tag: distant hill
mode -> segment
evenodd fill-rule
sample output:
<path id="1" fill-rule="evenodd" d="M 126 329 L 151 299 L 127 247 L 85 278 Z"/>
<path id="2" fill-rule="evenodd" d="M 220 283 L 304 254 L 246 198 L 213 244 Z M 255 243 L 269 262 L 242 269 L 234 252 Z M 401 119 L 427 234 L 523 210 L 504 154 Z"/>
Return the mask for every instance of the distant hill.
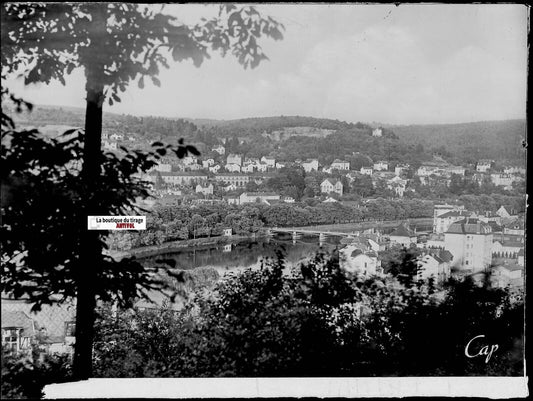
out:
<path id="1" fill-rule="evenodd" d="M 306 127 L 335 130 L 354 128 L 357 124 L 332 119 L 296 116 L 275 116 L 273 117 L 261 117 L 247 118 L 232 120 L 208 120 L 204 119 L 200 120 L 191 119 L 189 120 L 199 126 L 223 128 L 229 130 L 242 130 L 265 131 L 269 133 L 276 130 L 281 130 L 285 128 L 296 127 Z"/>
<path id="2" fill-rule="evenodd" d="M 404 142 L 423 145 L 425 149 L 437 149 L 441 148 L 454 157 L 467 162 L 474 162 L 479 159 L 484 158 L 521 163 L 526 158 L 522 142 L 526 137 L 526 120 L 505 120 L 503 121 L 487 121 L 467 123 L 430 125 L 391 125 L 387 126 Z"/>
<path id="3" fill-rule="evenodd" d="M 454 124 L 424 125 L 398 125 L 353 123 L 331 119 L 300 116 L 282 116 L 249 118 L 230 120 L 175 118 L 125 115 L 105 112 L 103 124 L 105 130 L 136 134 L 147 139 L 171 140 L 182 137 L 193 141 L 206 143 L 209 147 L 223 139 L 235 138 L 261 144 L 261 151 L 266 151 L 265 141 L 283 141 L 283 146 L 294 147 L 294 151 L 308 149 L 310 155 L 313 149 L 337 148 L 344 151 L 358 151 L 362 153 L 374 153 L 376 157 L 390 157 L 396 143 L 400 147 L 396 150 L 414 149 L 418 145 L 417 152 L 431 158 L 431 154 L 439 154 L 448 161 L 459 164 L 474 163 L 480 159 L 493 159 L 497 161 L 524 165 L 525 154 L 522 142 L 526 136 L 526 120 L 489 121 Z M 11 113 L 18 124 L 35 126 L 54 125 L 84 126 L 84 108 L 49 106 L 36 106 L 33 112 L 20 114 Z M 372 126 L 380 126 L 384 128 L 383 138 L 366 138 L 371 135 Z M 342 147 L 354 143 L 349 149 Z"/>

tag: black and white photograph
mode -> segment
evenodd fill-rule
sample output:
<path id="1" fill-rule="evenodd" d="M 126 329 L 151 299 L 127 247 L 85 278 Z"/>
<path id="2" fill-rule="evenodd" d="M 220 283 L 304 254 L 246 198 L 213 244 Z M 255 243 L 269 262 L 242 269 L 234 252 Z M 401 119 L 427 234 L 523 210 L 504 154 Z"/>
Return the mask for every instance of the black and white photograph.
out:
<path id="1" fill-rule="evenodd" d="M 1 281 L 2 399 L 118 398 L 339 397 L 470 396 L 489 398 L 525 398 L 528 394 L 526 364 L 526 272 L 528 44 L 530 9 L 526 4 L 216 3 L 4 2 L 1 6 Z"/>

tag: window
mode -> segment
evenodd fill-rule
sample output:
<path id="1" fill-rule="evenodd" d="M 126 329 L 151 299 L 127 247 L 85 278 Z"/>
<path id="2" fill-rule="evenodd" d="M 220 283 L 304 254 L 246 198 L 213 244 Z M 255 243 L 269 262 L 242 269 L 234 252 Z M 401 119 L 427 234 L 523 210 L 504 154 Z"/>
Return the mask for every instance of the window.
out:
<path id="1" fill-rule="evenodd" d="M 19 332 L 18 334 L 19 329 L 15 328 L 11 328 L 13 329 L 3 329 L 2 332 L 2 342 L 6 347 L 12 351 L 16 352 L 18 349 Z"/>
<path id="2" fill-rule="evenodd" d="M 74 337 L 75 335 L 75 322 L 66 322 L 65 325 L 65 336 L 68 337 Z"/>

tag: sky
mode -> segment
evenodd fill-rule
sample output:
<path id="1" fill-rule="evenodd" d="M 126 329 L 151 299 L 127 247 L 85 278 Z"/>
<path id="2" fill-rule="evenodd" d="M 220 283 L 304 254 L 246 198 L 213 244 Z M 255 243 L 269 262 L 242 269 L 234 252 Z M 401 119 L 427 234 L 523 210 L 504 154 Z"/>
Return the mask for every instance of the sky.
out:
<path id="1" fill-rule="evenodd" d="M 271 16 L 285 25 L 284 40 L 261 39 L 260 43 L 269 60 L 252 70 L 245 70 L 230 56 L 223 58 L 215 55 L 198 69 L 190 62 L 174 63 L 160 74 L 161 88 L 148 83 L 142 91 L 133 83 L 122 97 L 122 102 L 111 107 L 107 105 L 105 111 L 138 115 L 153 115 L 171 117 L 230 119 L 284 115 L 295 115 L 337 119 L 350 122 L 378 122 L 386 124 L 425 124 L 526 118 L 528 9 L 522 5 L 426 5 L 284 4 L 259 4 L 255 7 L 263 14 Z M 9 86 L 18 94 L 37 104 L 47 104 L 84 107 L 84 76 L 82 70 L 75 70 L 66 80 L 65 87 L 58 83 L 25 87 L 21 81 L 9 80 Z M 185 23 L 195 23 L 203 16 L 212 16 L 216 6 L 192 5 L 167 5 L 165 11 Z"/>

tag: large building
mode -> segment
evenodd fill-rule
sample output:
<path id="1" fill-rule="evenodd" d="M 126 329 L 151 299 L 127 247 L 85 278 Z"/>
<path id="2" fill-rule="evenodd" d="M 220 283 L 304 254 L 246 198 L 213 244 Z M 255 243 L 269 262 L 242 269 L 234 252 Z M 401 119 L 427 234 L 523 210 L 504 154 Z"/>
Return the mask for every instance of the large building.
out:
<path id="1" fill-rule="evenodd" d="M 195 183 L 203 182 L 203 181 L 207 180 L 208 176 L 204 174 L 193 173 L 183 172 L 175 172 L 177 173 L 169 172 L 159 172 L 160 176 L 165 183 L 171 185 L 191 185 Z"/>
<path id="2" fill-rule="evenodd" d="M 455 222 L 471 216 L 470 212 L 463 210 L 451 210 L 434 217 L 433 228 L 434 226 L 434 233 L 439 234 L 445 233 L 451 225 Z"/>
<path id="3" fill-rule="evenodd" d="M 332 192 L 342 196 L 343 192 L 343 184 L 338 180 L 326 179 L 321 183 L 320 188 L 321 186 L 321 192 L 324 193 L 328 194 Z"/>
<path id="4" fill-rule="evenodd" d="M 250 177 L 246 175 L 238 174 L 219 174 L 215 176 L 215 180 L 218 182 L 223 183 L 229 185 L 233 184 L 237 187 L 241 187 L 246 186 L 246 184 L 250 181 Z"/>
<path id="5" fill-rule="evenodd" d="M 490 225 L 474 218 L 467 218 L 462 220 L 452 223 L 444 235 L 444 248 L 453 254 L 452 268 L 463 270 L 471 270 L 473 273 L 485 271 L 490 267 L 492 258 L 493 234 Z"/>

